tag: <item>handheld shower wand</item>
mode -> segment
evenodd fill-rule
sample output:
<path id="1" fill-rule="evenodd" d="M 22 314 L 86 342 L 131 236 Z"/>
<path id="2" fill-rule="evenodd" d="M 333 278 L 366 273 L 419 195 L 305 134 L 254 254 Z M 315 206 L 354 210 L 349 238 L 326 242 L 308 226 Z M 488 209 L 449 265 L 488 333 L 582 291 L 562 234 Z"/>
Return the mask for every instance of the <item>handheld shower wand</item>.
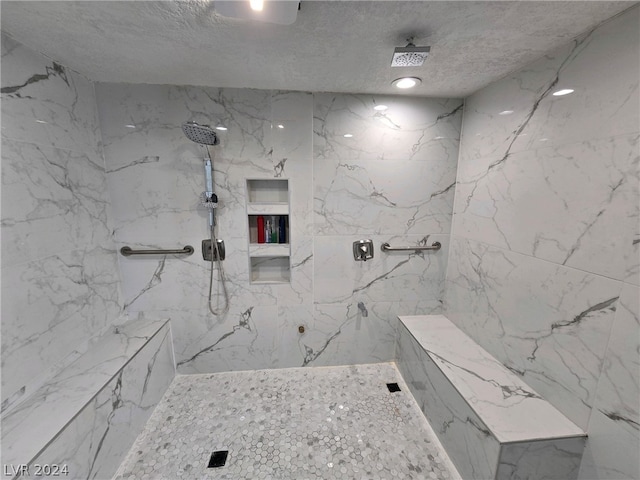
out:
<path id="1" fill-rule="evenodd" d="M 215 227 L 215 220 L 214 209 L 217 208 L 218 200 L 217 196 L 213 191 L 212 166 L 212 162 L 209 154 L 208 147 L 205 146 L 207 153 L 207 158 L 204 159 L 204 163 L 206 182 L 206 191 L 201 194 L 201 205 L 209 210 L 209 224 L 210 228 Z"/>
<path id="2" fill-rule="evenodd" d="M 217 316 L 226 313 L 229 308 L 229 297 L 226 285 L 226 280 L 222 264 L 223 248 L 219 247 L 215 232 L 216 223 L 214 210 L 217 208 L 218 200 L 217 196 L 214 192 L 213 177 L 213 169 L 211 157 L 209 150 L 209 145 L 218 145 L 219 141 L 216 134 L 211 127 L 204 125 L 200 125 L 194 122 L 187 122 L 182 125 L 182 129 L 185 135 L 192 141 L 199 144 L 205 148 L 206 152 L 206 157 L 204 160 L 206 190 L 201 195 L 201 205 L 209 210 L 209 222 L 211 246 L 214 254 L 211 257 L 210 281 L 209 290 L 208 305 L 212 314 Z M 214 262 L 217 262 L 220 282 L 222 288 L 225 301 L 224 308 L 216 310 L 212 307 L 212 295 Z"/>

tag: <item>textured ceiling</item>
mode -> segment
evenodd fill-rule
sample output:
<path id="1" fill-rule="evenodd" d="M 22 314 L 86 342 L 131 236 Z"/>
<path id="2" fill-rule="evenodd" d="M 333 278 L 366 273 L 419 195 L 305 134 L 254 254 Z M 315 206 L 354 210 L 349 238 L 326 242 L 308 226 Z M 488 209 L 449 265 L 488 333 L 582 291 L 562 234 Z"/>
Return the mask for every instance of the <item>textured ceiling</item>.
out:
<path id="1" fill-rule="evenodd" d="M 632 2 L 588 1 L 550 2 L 528 1 L 511 2 L 439 1 L 302 1 L 296 22 L 291 25 L 280 25 L 225 18 L 216 13 L 214 3 L 206 1 L 9 1 L 0 2 L 2 29 L 27 46 L 97 81 L 160 84 L 174 84 L 292 90 L 371 93 L 400 93 L 389 84 L 395 78 L 409 74 L 423 78 L 423 85 L 411 91 L 412 96 L 463 97 L 517 69 L 631 6 Z M 431 53 L 424 65 L 418 68 L 390 68 L 393 47 L 405 45 L 408 36 L 414 36 L 416 45 L 431 45 Z"/>

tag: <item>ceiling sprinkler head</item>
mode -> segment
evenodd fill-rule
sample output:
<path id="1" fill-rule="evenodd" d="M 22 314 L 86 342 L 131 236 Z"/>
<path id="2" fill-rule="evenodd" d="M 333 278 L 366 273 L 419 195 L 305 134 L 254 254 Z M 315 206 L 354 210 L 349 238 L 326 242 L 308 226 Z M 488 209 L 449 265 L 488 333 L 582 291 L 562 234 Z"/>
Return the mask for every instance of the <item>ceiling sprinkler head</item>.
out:
<path id="1" fill-rule="evenodd" d="M 430 51 L 430 46 L 416 46 L 411 42 L 405 47 L 396 47 L 392 58 L 391 67 L 417 67 L 422 66 Z"/>

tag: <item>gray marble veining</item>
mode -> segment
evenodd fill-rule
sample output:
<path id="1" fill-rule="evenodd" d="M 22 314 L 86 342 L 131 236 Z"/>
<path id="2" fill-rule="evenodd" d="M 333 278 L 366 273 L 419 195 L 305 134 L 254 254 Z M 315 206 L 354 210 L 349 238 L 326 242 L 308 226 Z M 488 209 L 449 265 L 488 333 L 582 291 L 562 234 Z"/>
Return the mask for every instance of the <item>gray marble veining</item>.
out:
<path id="1" fill-rule="evenodd" d="M 208 314 L 206 294 L 209 280 L 209 265 L 196 255 L 184 258 L 120 259 L 125 304 L 128 310 L 152 312 L 172 318 L 179 372 L 200 373 L 233 370 L 391 361 L 396 314 L 437 312 L 441 307 L 452 207 L 462 102 L 458 100 L 411 100 L 402 97 L 341 95 L 187 87 L 98 84 L 97 93 L 110 193 L 114 199 L 115 235 L 118 243 L 141 247 L 167 247 L 159 243 L 199 245 L 206 236 L 206 211 L 197 207 L 197 198 L 203 187 L 202 158 L 204 152 L 184 138 L 179 126 L 185 119 L 229 128 L 220 132 L 221 145 L 212 148 L 220 236 L 228 246 L 225 267 L 232 307 L 227 316 L 216 318 Z M 250 283 L 246 210 L 246 178 L 287 178 L 290 192 L 291 283 L 279 285 Z M 353 262 L 350 248 L 355 236 L 372 236 L 377 248 L 386 241 L 415 244 L 438 240 L 445 246 L 437 255 L 391 255 L 376 251 L 376 258 L 364 265 Z M 328 217 L 315 211 L 314 198 L 322 190 L 333 204 L 331 220 L 340 222 L 360 211 L 361 219 L 339 232 L 323 227 Z M 356 202 L 349 201 L 334 170 L 325 168 L 330 162 L 348 166 L 344 180 L 364 186 Z M 362 135 L 347 146 L 339 130 L 343 127 Z M 354 309 L 359 301 L 365 302 L 371 315 L 361 319 Z M 376 114 L 372 105 L 384 102 L 389 107 L 384 116 Z M 421 171 L 428 180 L 429 189 L 417 178 Z M 301 324 L 307 328 L 302 336 L 297 331 Z"/>
<path id="2" fill-rule="evenodd" d="M 120 435 L 112 433 L 112 441 L 115 445 L 136 434 L 135 422 L 140 428 L 146 419 L 144 415 L 139 418 L 133 405 L 150 415 L 150 410 L 159 399 L 174 375 L 174 369 L 170 348 L 171 338 L 167 320 L 147 320 L 143 318 L 128 323 L 101 338 L 94 347 L 46 383 L 26 400 L 4 415 L 2 421 L 2 458 L 6 465 L 17 465 L 30 463 L 45 459 L 62 463 L 78 462 L 74 468 L 87 465 L 76 449 L 90 449 L 95 458 L 103 441 L 82 445 L 86 437 L 94 438 L 102 427 L 105 436 L 109 431 L 111 418 L 122 415 Z M 121 407 L 125 407 L 129 413 L 114 412 Z M 71 472 L 75 479 L 83 475 L 77 472 Z M 154 400 L 146 400 L 148 390 Z M 151 379 L 152 374 L 159 383 Z M 143 355 L 137 356 L 143 350 Z"/>
<path id="3" fill-rule="evenodd" d="M 585 433 L 487 352 L 442 315 L 420 315 L 416 316 L 401 316 L 396 353 L 400 370 L 425 415 L 436 427 L 437 434 L 464 478 L 500 479 L 517 478 L 542 478 L 564 480 L 577 478 L 585 441 Z"/>
<path id="4" fill-rule="evenodd" d="M 533 387 L 582 428 L 586 428 L 606 348 L 606 344 L 615 314 L 620 288 L 619 282 L 613 280 L 546 262 L 541 263 L 530 257 L 471 241 L 455 239 L 452 245 L 452 255 L 458 260 L 450 267 L 447 288 L 447 302 L 453 306 L 449 314 L 455 323 L 515 373 Z"/>
<path id="5" fill-rule="evenodd" d="M 141 431 L 175 375 L 169 325 L 165 325 L 131 360 L 95 397 L 36 458 L 33 463 L 44 465 L 67 465 L 70 478 L 112 478 L 139 432 Z"/>
<path id="6" fill-rule="evenodd" d="M 581 468 L 581 478 L 596 478 L 619 479 L 640 477 L 640 464 L 636 455 L 631 452 L 640 452 L 640 389 L 639 385 L 640 359 L 640 288 L 634 285 L 625 285 L 622 291 L 599 383 L 589 424 L 589 438 L 584 462 Z"/>
<path id="7" fill-rule="evenodd" d="M 122 303 L 109 207 L 109 200 L 93 84 L 77 73 L 32 51 L 2 34 L 2 223 L 2 412 L 8 412 L 89 349 L 94 339 L 105 333 L 120 316 Z"/>
<path id="8" fill-rule="evenodd" d="M 639 152 L 640 127 L 639 94 L 640 44 L 637 32 L 640 12 L 637 6 L 531 64 L 465 99 L 465 115 L 461 142 L 445 300 L 445 315 L 590 435 L 578 478 L 586 480 L 638 477 L 637 379 L 624 372 L 637 371 L 637 328 L 628 299 L 639 296 L 640 233 Z M 573 89 L 570 95 L 553 96 L 559 89 Z"/>

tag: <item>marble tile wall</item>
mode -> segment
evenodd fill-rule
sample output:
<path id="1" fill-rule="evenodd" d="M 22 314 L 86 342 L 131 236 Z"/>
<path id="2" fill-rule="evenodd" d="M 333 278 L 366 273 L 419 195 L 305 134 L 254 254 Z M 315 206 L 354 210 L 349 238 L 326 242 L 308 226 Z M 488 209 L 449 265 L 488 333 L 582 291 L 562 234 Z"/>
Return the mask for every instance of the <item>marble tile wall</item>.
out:
<path id="1" fill-rule="evenodd" d="M 113 378 L 65 427 L 31 463 L 30 478 L 38 478 L 33 464 L 67 466 L 69 478 L 86 478 L 107 479 L 113 476 L 156 406 L 161 399 L 175 375 L 175 366 L 173 360 L 170 328 L 167 322 L 130 360 Z"/>
<path id="2" fill-rule="evenodd" d="M 445 299 L 447 316 L 590 435 L 579 478 L 590 479 L 640 478 L 637 453 L 640 448 L 638 370 L 638 321 L 640 224 L 639 219 L 639 100 L 638 93 L 640 46 L 638 34 L 639 15 L 637 6 L 538 61 L 470 96 L 465 105 Z M 565 88 L 575 89 L 571 95 L 553 97 L 552 92 Z"/>
<path id="3" fill-rule="evenodd" d="M 5 413 L 36 389 L 55 373 L 88 349 L 92 339 L 105 332 L 121 313 L 118 272 L 108 209 L 109 202 L 93 83 L 82 76 L 32 51 L 2 34 L 2 222 L 1 226 L 2 242 L 2 409 Z"/>
<path id="4" fill-rule="evenodd" d="M 548 479 L 565 480 L 576 479 L 585 442 L 584 432 L 560 413 L 533 390 L 512 374 L 442 315 L 401 316 L 397 342 L 397 365 L 408 386 L 463 478 L 474 479 Z"/>
<path id="5" fill-rule="evenodd" d="M 397 366 L 420 408 L 424 412 L 442 444 L 464 479 L 492 479 L 496 477 L 497 461 L 500 455 L 500 444 L 487 427 L 434 362 L 430 358 L 423 348 L 404 325 L 400 324 L 397 337 Z"/>
<path id="6" fill-rule="evenodd" d="M 184 258 L 119 258 L 127 311 L 159 312 L 171 318 L 179 373 L 192 373 L 314 365 L 333 365 L 387 361 L 393 358 L 396 314 L 440 312 L 450 231 L 462 101 L 171 86 L 97 84 L 97 95 L 118 246 L 171 248 L 188 244 L 196 246 L 196 255 Z M 247 178 L 288 178 L 292 208 L 290 222 L 292 250 L 291 284 L 252 284 L 249 277 L 245 182 Z M 219 132 L 221 144 L 210 149 L 214 160 L 214 180 L 219 201 L 218 234 L 226 243 L 227 259 L 223 262 L 232 304 L 227 315 L 216 317 L 207 311 L 209 264 L 201 259 L 200 242 L 208 236 L 207 212 L 198 206 L 198 195 L 204 190 L 203 151 L 183 135 L 180 125 L 187 120 L 229 128 Z M 380 251 L 381 242 L 420 244 L 440 240 L 444 249 L 436 254 L 387 255 Z M 352 260 L 352 241 L 367 237 L 375 240 L 375 258 L 365 263 Z M 383 114 L 372 109 L 380 102 L 390 107 Z M 298 325 L 305 325 L 305 334 L 298 334 Z M 356 307 L 363 301 L 366 313 Z"/>

